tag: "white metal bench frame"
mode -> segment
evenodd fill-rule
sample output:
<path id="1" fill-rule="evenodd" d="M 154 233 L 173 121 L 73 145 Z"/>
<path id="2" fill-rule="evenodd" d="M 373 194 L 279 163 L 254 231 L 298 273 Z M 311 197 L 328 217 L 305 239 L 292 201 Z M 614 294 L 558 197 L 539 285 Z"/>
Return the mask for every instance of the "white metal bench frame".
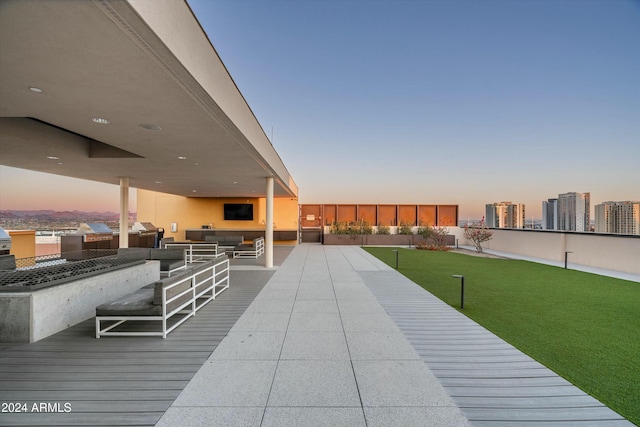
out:
<path id="1" fill-rule="evenodd" d="M 265 247 L 264 238 L 261 237 L 254 240 L 252 249 L 241 249 L 233 251 L 233 258 L 251 258 L 255 259 L 259 258 L 263 253 L 264 255 Z"/>
<path id="2" fill-rule="evenodd" d="M 140 316 L 110 315 L 96 316 L 96 339 L 105 336 L 162 336 L 163 339 L 176 328 L 187 320 L 205 305 L 216 298 L 220 293 L 229 288 L 229 260 L 225 259 L 215 263 L 207 268 L 185 276 L 162 290 L 162 315 L 150 316 Z M 127 321 L 155 321 L 162 323 L 162 331 L 111 331 Z M 167 291 L 188 281 L 192 282 L 191 286 L 184 291 L 170 298 L 167 298 Z M 189 299 L 171 311 L 167 313 L 167 305 L 185 295 L 190 295 Z M 169 327 L 168 320 L 176 314 L 184 314 L 185 316 Z M 197 277 L 208 271 L 212 273 L 197 282 Z M 212 282 L 200 290 L 198 287 L 210 281 Z M 109 322 L 108 326 L 104 327 L 101 322 Z"/>
<path id="3" fill-rule="evenodd" d="M 185 257 L 187 264 L 209 259 L 216 259 L 226 254 L 224 252 L 218 253 L 218 243 L 166 243 L 164 248 L 183 248 L 185 251 Z"/>
<path id="4" fill-rule="evenodd" d="M 187 265 L 186 258 L 186 253 L 185 255 L 185 259 L 183 264 L 182 264 L 178 267 L 168 270 L 162 270 L 160 271 L 160 275 L 163 276 L 170 277 L 173 272 L 174 274 L 174 272 L 186 269 Z"/>

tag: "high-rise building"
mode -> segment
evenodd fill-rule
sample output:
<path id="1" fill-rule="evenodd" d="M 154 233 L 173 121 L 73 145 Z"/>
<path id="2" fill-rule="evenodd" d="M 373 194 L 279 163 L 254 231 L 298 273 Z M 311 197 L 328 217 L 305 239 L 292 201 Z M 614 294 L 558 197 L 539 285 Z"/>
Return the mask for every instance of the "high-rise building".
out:
<path id="1" fill-rule="evenodd" d="M 486 223 L 489 227 L 498 228 L 524 228 L 525 220 L 525 204 L 515 204 L 510 202 L 495 203 L 485 205 L 485 211 Z"/>
<path id="2" fill-rule="evenodd" d="M 595 206 L 595 231 L 603 233 L 631 234 L 640 235 L 640 201 L 635 201 L 613 202 L 609 201 Z"/>
<path id="3" fill-rule="evenodd" d="M 590 193 L 581 193 L 571 192 L 558 195 L 558 230 L 571 231 L 590 231 Z"/>
<path id="4" fill-rule="evenodd" d="M 554 230 L 558 229 L 558 198 L 552 198 L 542 202 L 542 229 Z"/>

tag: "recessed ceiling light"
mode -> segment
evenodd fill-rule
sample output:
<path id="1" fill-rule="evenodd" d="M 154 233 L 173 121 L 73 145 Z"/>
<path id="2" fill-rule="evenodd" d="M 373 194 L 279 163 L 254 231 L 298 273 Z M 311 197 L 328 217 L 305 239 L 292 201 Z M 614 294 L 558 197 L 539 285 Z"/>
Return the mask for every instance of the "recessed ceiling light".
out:
<path id="1" fill-rule="evenodd" d="M 196 193 L 198 191 L 194 189 L 194 190 L 191 191 L 194 193 Z"/>
<path id="2" fill-rule="evenodd" d="M 93 119 L 92 117 L 92 121 L 98 124 L 110 124 L 111 122 L 107 119 L 98 117 L 94 117 Z"/>
<path id="3" fill-rule="evenodd" d="M 234 181 L 233 184 L 238 184 L 238 182 L 236 181 Z"/>
<path id="4" fill-rule="evenodd" d="M 30 87 L 29 90 L 33 91 L 31 92 L 40 93 L 44 91 L 40 88 L 36 87 Z"/>
<path id="5" fill-rule="evenodd" d="M 188 158 L 184 156 L 178 156 L 178 159 L 182 160 L 186 160 Z"/>
<path id="6" fill-rule="evenodd" d="M 161 181 L 157 181 L 154 183 L 158 184 L 162 184 L 162 182 Z"/>
<path id="7" fill-rule="evenodd" d="M 45 158 L 52 160 L 59 160 L 60 158 L 56 156 L 48 156 Z"/>
<path id="8" fill-rule="evenodd" d="M 162 127 L 157 125 L 149 124 L 141 124 L 138 126 L 147 130 L 154 131 L 161 131 L 162 129 Z"/>

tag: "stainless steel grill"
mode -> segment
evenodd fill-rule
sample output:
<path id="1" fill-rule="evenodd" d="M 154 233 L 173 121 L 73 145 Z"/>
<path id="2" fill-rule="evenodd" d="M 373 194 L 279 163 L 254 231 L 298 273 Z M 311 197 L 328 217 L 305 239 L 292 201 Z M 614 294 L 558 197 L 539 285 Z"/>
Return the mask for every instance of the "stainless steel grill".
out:
<path id="1" fill-rule="evenodd" d="M 114 234 L 113 230 L 103 223 L 81 223 L 78 229 L 75 234 L 83 236 L 83 242 L 95 242 L 107 240 L 112 240 Z"/>
<path id="2" fill-rule="evenodd" d="M 8 233 L 1 227 L 0 228 L 0 254 L 9 254 L 11 247 L 12 240 Z"/>
<path id="3" fill-rule="evenodd" d="M 157 232 L 157 229 L 152 223 L 148 222 L 135 222 L 133 228 L 133 230 L 138 232 L 140 236 L 155 236 Z"/>

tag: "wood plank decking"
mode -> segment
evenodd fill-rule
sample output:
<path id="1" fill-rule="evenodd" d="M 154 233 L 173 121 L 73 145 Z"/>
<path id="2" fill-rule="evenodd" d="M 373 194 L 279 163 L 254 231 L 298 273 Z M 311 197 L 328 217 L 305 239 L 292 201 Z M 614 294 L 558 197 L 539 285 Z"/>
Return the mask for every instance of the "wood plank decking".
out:
<path id="1" fill-rule="evenodd" d="M 0 426 L 24 426 L 28 425 L 57 426 L 89 425 L 94 426 L 153 426 L 160 418 L 213 351 L 271 277 L 275 270 L 231 270 L 231 287 L 164 339 L 153 337 L 113 337 L 95 338 L 95 321 L 91 319 L 33 344 L 0 344 L 0 402 L 25 404 L 30 413 L 0 413 Z M 34 408 L 39 409 L 41 403 L 49 404 L 43 412 L 31 412 Z"/>
<path id="2" fill-rule="evenodd" d="M 394 270 L 382 271 L 359 271 L 360 275 L 381 304 L 474 426 L 483 427 L 568 426 L 633 426 L 630 422 L 598 401 L 437 298 Z"/>

